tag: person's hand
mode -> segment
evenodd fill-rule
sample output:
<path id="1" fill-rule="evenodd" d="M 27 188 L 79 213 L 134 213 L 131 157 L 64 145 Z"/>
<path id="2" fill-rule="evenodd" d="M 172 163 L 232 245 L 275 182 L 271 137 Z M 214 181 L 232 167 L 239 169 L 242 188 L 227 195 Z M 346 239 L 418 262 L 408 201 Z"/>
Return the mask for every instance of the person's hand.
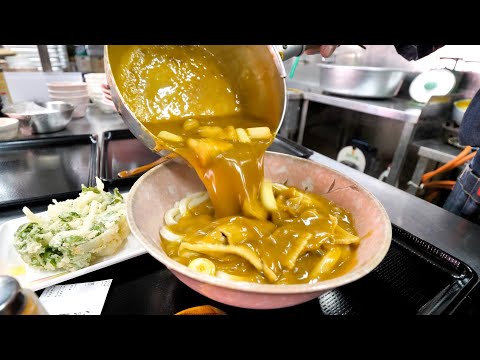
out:
<path id="1" fill-rule="evenodd" d="M 110 88 L 108 84 L 104 83 L 105 84 L 101 84 L 102 91 L 103 95 L 103 102 L 107 105 L 116 110 L 112 97 Z"/>
<path id="2" fill-rule="evenodd" d="M 307 47 L 305 51 L 305 54 L 309 55 L 318 54 L 326 58 L 330 57 L 334 52 L 338 46 L 339 45 L 307 45 Z"/>

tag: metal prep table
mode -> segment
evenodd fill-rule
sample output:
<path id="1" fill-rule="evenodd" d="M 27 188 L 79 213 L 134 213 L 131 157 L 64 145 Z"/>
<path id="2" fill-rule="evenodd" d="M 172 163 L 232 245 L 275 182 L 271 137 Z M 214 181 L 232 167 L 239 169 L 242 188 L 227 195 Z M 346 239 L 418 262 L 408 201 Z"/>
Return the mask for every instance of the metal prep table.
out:
<path id="1" fill-rule="evenodd" d="M 476 273 L 480 275 L 480 227 L 462 218 L 452 214 L 436 206 L 424 201 L 397 188 L 335 161 L 318 153 L 314 153 L 310 159 L 343 173 L 363 186 L 378 198 L 385 208 L 392 222 L 419 237 L 452 255 L 469 265 Z M 93 133 L 99 134 L 104 131 L 126 128 L 118 114 L 103 114 L 91 104 L 86 117 L 81 119 L 75 120 L 59 135 Z M 470 307 L 464 312 L 471 312 L 480 313 L 480 303 L 475 300 L 480 298 L 480 287 L 477 279 L 475 285 L 463 302 L 474 306 L 474 310 Z M 0 224 L 12 219 L 23 215 L 21 209 L 13 209 L 0 212 Z M 33 212 L 45 211 L 47 205 L 30 207 Z M 91 273 L 94 279 L 95 273 Z M 133 287 L 131 292 L 135 293 Z M 132 284 L 135 279 L 131 279 Z"/>
<path id="2" fill-rule="evenodd" d="M 461 150 L 445 143 L 439 139 L 426 139 L 412 142 L 414 146 L 418 147 L 418 159 L 411 181 L 407 190 L 408 193 L 415 195 L 418 189 L 418 185 L 420 184 L 422 176 L 427 172 L 433 170 L 436 163 L 440 163 L 444 164 L 454 159 L 461 151 Z"/>
<path id="3" fill-rule="evenodd" d="M 403 127 L 397 147 L 394 154 L 387 182 L 392 185 L 397 183 L 406 158 L 408 146 L 413 138 L 415 127 L 421 115 L 423 104 L 418 104 L 406 99 L 396 97 L 391 99 L 381 100 L 360 99 L 343 97 L 323 94 L 321 88 L 301 82 L 288 80 L 287 85 L 291 88 L 299 89 L 303 91 L 303 101 L 298 132 L 297 143 L 302 144 L 304 135 L 308 112 L 310 102 L 314 102 L 342 108 L 372 115 L 384 117 L 403 122 Z"/>

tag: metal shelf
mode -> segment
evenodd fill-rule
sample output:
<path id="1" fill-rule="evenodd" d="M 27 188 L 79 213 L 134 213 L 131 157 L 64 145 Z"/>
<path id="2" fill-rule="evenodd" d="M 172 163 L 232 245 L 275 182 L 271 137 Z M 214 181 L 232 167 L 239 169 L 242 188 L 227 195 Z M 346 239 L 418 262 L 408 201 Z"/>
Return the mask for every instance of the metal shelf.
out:
<path id="1" fill-rule="evenodd" d="M 422 177 L 425 173 L 434 169 L 436 163 L 440 163 L 444 164 L 454 159 L 462 150 L 454 147 L 454 146 L 446 144 L 440 139 L 434 139 L 419 140 L 412 142 L 412 145 L 418 147 L 418 160 L 407 190 L 408 193 L 415 195 L 421 182 Z M 460 166 L 464 167 L 465 165 Z"/>
<path id="2" fill-rule="evenodd" d="M 337 96 L 324 94 L 319 86 L 311 82 L 303 82 L 287 80 L 287 85 L 290 90 L 298 89 L 303 92 L 303 100 L 297 142 L 298 144 L 302 144 L 307 120 L 307 115 L 310 102 L 314 102 L 346 109 L 390 119 L 401 121 L 403 126 L 399 141 L 394 154 L 389 174 L 386 182 L 395 186 L 398 182 L 400 173 L 406 158 L 407 149 L 412 139 L 415 127 L 419 120 L 424 104 L 419 104 L 409 99 L 405 99 L 400 97 L 379 100 L 375 99 L 365 99 Z"/>
<path id="3" fill-rule="evenodd" d="M 298 89 L 303 91 L 303 98 L 306 100 L 356 111 L 364 113 L 383 117 L 414 124 L 417 123 L 424 105 L 415 102 L 411 100 L 396 97 L 394 98 L 381 100 L 352 98 L 324 94 L 321 88 L 312 84 L 308 83 L 293 81 L 287 81 L 287 86 L 290 88 Z"/>
<path id="4" fill-rule="evenodd" d="M 425 140 L 419 140 L 412 143 L 413 145 L 418 147 L 418 155 L 435 161 L 437 162 L 446 163 L 449 161 L 454 159 L 461 151 L 461 149 L 456 148 L 452 145 L 446 144 L 440 139 L 427 139 Z"/>

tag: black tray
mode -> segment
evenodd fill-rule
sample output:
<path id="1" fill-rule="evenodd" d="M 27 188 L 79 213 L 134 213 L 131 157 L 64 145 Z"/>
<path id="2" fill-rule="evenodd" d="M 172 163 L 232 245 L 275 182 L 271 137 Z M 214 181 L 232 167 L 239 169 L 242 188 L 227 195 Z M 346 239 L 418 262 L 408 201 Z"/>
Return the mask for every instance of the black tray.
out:
<path id="1" fill-rule="evenodd" d="M 100 177 L 105 184 L 113 186 L 131 185 L 141 176 L 139 175 L 123 179 L 118 177 L 118 172 L 125 170 L 130 170 L 150 163 L 160 158 L 160 156 L 150 150 L 128 130 L 116 130 L 103 132 L 103 137 L 102 152 L 100 170 Z"/>
<path id="2" fill-rule="evenodd" d="M 175 278 L 173 274 L 154 258 L 147 254 L 74 279 L 65 283 L 79 283 L 109 279 L 113 280 L 102 314 L 172 314 L 190 307 L 201 305 L 213 305 L 231 315 L 260 315 L 275 316 L 279 315 L 294 316 L 329 315 L 383 315 L 448 314 L 452 312 L 477 279 L 476 274 L 465 264 L 426 242 L 393 225 L 393 238 L 392 245 L 383 262 L 369 274 L 355 282 L 336 289 L 304 304 L 288 308 L 273 310 L 250 310 L 228 306 L 209 299 L 195 292 Z"/>
<path id="3" fill-rule="evenodd" d="M 105 184 L 113 186 L 132 185 L 142 174 L 123 179 L 118 177 L 118 172 L 125 170 L 130 170 L 150 163 L 160 158 L 158 154 L 153 153 L 128 130 L 116 130 L 103 133 L 102 153 L 100 171 L 100 177 Z M 268 149 L 270 151 L 284 153 L 300 157 L 309 158 L 314 152 L 287 139 L 277 135 L 273 143 Z"/>
<path id="4" fill-rule="evenodd" d="M 315 153 L 311 150 L 290 140 L 279 135 L 277 135 L 270 147 L 266 150 L 276 152 L 297 156 L 297 157 L 308 158 Z"/>
<path id="5" fill-rule="evenodd" d="M 81 185 L 90 186 L 95 185 L 95 177 L 97 168 L 96 145 L 96 137 L 92 135 L 67 136 L 9 141 L 0 143 L 0 208 L 46 203 L 53 199 L 62 200 L 78 196 L 81 191 Z"/>

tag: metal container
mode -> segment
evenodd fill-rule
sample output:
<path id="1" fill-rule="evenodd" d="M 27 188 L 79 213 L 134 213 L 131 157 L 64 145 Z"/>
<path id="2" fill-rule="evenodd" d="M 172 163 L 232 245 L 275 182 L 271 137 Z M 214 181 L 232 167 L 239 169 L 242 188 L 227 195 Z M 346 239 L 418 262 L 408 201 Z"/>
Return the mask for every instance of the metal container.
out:
<path id="1" fill-rule="evenodd" d="M 29 115 L 29 123 L 33 133 L 49 133 L 59 131 L 65 129 L 72 119 L 73 111 L 74 113 L 75 106 L 69 103 L 61 101 L 52 101 L 40 105 L 47 108 L 49 112 L 37 114 Z"/>
<path id="2" fill-rule="evenodd" d="M 406 74 L 404 70 L 378 67 L 373 67 L 351 66 L 328 64 L 318 64 L 319 68 L 319 77 L 320 87 L 326 92 L 339 95 L 369 98 L 390 98 L 396 96 L 402 84 Z"/>
<path id="3" fill-rule="evenodd" d="M 460 126 L 463 119 L 463 117 L 471 101 L 471 99 L 460 99 L 462 100 L 458 100 L 453 103 L 452 117 L 456 124 Z"/>
<path id="4" fill-rule="evenodd" d="M 206 48 L 215 55 L 230 77 L 230 81 L 235 84 L 240 94 L 240 100 L 246 109 L 250 107 L 264 111 L 255 115 L 267 119 L 270 125 L 278 131 L 284 117 L 287 100 L 287 95 L 285 77 L 285 71 L 280 54 L 274 46 L 268 45 L 207 45 Z M 158 153 L 154 136 L 147 130 L 125 103 L 115 81 L 122 81 L 114 77 L 113 72 L 119 65 L 119 61 L 128 48 L 136 45 L 105 45 L 105 70 L 113 101 L 118 111 L 131 132 L 150 149 Z M 300 45 L 299 50 L 304 49 Z"/>

